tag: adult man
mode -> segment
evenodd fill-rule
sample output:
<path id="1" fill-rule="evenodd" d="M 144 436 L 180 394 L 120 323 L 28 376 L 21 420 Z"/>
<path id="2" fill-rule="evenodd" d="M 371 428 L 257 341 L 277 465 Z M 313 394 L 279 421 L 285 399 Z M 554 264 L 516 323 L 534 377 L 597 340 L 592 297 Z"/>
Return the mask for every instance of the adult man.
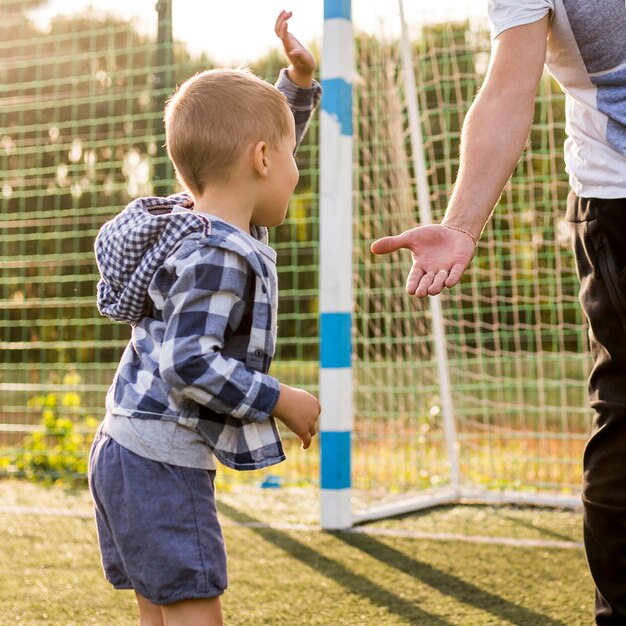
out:
<path id="1" fill-rule="evenodd" d="M 593 431 L 585 451 L 583 493 L 585 545 L 590 568 L 596 584 L 596 624 L 626 624 L 626 403 L 626 6 L 624 0 L 489 0 L 493 45 L 487 77 L 465 120 L 461 145 L 461 161 L 455 187 L 441 224 L 419 227 L 373 242 L 372 251 L 381 255 L 403 247 L 411 250 L 414 260 L 405 285 L 408 293 L 420 297 L 434 295 L 457 284 L 474 255 L 475 244 L 525 146 L 532 121 L 535 93 L 545 62 L 566 93 L 568 138 L 565 145 L 565 158 L 572 191 L 568 200 L 567 216 L 572 225 L 574 248 L 581 285 L 580 300 L 589 322 L 594 364 L 589 383 L 591 405 L 595 411 Z"/>

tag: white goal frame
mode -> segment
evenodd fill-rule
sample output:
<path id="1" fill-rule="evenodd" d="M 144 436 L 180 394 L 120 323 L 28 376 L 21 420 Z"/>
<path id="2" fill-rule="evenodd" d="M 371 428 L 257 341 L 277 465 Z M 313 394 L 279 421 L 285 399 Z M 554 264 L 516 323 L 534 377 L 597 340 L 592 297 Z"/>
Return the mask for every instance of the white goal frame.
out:
<path id="1" fill-rule="evenodd" d="M 444 486 L 363 510 L 353 511 L 351 471 L 351 441 L 353 422 L 352 348 L 351 337 L 353 297 L 352 286 L 353 152 L 352 119 L 352 83 L 355 59 L 350 0 L 326 0 L 321 75 L 324 92 L 321 115 L 320 178 L 320 332 L 321 466 L 321 526 L 330 530 L 349 528 L 355 524 L 436 506 L 457 503 L 511 504 L 576 508 L 580 506 L 580 496 L 536 491 L 494 490 L 464 486 L 461 474 L 459 447 L 443 315 L 439 296 L 429 298 L 431 329 L 436 356 L 442 426 L 450 480 Z M 415 71 L 405 17 L 403 0 L 398 0 L 404 84 L 407 95 L 407 110 L 419 219 L 422 225 L 432 223 L 430 195 L 416 87 Z"/>

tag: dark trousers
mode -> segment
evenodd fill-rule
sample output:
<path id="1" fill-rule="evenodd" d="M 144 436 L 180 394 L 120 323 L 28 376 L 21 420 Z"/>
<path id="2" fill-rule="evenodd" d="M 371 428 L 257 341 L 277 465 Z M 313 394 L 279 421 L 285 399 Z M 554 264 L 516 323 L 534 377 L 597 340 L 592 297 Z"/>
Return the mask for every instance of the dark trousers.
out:
<path id="1" fill-rule="evenodd" d="M 583 467 L 584 542 L 589 565 L 596 587 L 596 624 L 601 625 L 626 625 L 626 199 L 584 199 L 571 194 L 568 200 L 567 217 L 573 228 L 573 242 L 580 282 L 580 301 L 588 322 L 593 364 L 589 380 L 590 405 L 595 412 L 591 436 L 585 449 Z"/>

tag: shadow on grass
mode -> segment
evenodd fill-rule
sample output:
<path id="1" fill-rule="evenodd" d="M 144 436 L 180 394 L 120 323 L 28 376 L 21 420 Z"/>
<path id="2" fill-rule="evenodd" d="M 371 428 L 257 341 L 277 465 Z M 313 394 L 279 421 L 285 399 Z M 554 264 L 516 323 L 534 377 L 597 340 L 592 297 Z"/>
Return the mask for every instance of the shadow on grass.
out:
<path id="1" fill-rule="evenodd" d="M 533 626 L 567 626 L 562 622 L 520 606 L 426 563 L 416 560 L 376 539 L 366 535 L 348 532 L 333 532 L 334 536 L 371 557 L 424 583 L 441 593 L 455 598 L 459 603 L 475 607 L 511 624 L 533 624 Z"/>
<path id="2" fill-rule="evenodd" d="M 583 539 L 574 538 L 570 535 L 558 532 L 544 525 L 540 525 L 506 514 L 501 517 L 515 525 L 535 531 L 540 531 L 542 535 L 545 535 L 556 540 L 569 541 L 569 542 L 576 541 L 580 541 Z M 582 513 L 579 514 L 580 521 L 579 522 L 580 528 L 582 531 Z"/>
<path id="3" fill-rule="evenodd" d="M 515 526 L 529 529 L 540 533 L 555 540 L 569 542 L 579 542 L 583 540 L 577 537 L 573 537 L 569 534 L 562 533 L 548 527 L 544 524 L 540 525 L 510 514 L 506 514 L 504 507 L 498 507 L 499 511 L 498 516 Z M 433 512 L 441 512 L 446 513 L 454 510 L 458 505 L 455 504 L 451 505 L 442 505 L 421 511 L 409 512 L 405 514 L 394 516 L 394 519 L 400 520 L 407 519 L 417 520 L 431 516 Z M 472 505 L 472 508 L 477 511 L 483 510 L 489 513 L 493 510 L 494 506 L 484 505 Z M 579 512 L 580 524 L 580 529 L 582 533 L 582 512 Z M 530 506 L 520 505 L 520 509 L 530 510 Z M 545 508 L 546 511 L 553 511 L 558 509 Z M 514 504 L 509 506 L 513 509 L 516 508 Z M 536 510 L 541 511 L 541 507 L 536 507 Z"/>
<path id="4" fill-rule="evenodd" d="M 256 519 L 230 506 L 219 502 L 219 512 L 234 521 L 243 524 L 249 524 L 252 531 L 284 551 L 307 566 L 333 580 L 352 594 L 360 596 L 372 604 L 386 608 L 390 613 L 394 614 L 411 623 L 422 623 L 431 626 L 452 626 L 452 623 L 421 609 L 414 604 L 375 583 L 338 562 L 321 554 L 290 536 L 286 532 L 264 526 Z M 337 538 L 344 539 L 343 535 L 337 534 Z"/>

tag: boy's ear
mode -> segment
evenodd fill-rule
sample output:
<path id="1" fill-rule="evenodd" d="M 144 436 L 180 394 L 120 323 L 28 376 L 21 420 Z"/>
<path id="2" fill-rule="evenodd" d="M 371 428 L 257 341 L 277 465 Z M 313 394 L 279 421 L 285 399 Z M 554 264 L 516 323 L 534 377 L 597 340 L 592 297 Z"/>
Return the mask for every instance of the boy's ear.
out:
<path id="1" fill-rule="evenodd" d="M 253 148 L 253 169 L 263 178 L 267 177 L 269 165 L 269 152 L 267 143 L 263 141 L 258 141 Z"/>

